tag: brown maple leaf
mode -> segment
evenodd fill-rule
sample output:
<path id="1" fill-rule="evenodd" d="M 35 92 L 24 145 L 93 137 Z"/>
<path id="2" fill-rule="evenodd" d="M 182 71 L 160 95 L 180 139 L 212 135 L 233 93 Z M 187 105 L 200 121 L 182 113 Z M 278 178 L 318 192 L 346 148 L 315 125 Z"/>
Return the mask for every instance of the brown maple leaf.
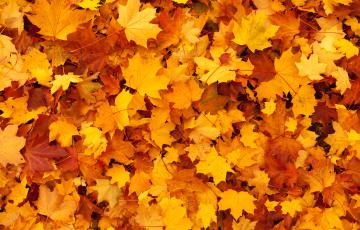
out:
<path id="1" fill-rule="evenodd" d="M 68 154 L 66 150 L 56 145 L 49 145 L 47 136 L 43 136 L 36 139 L 31 140 L 26 143 L 26 148 L 24 156 L 26 161 L 26 170 L 30 176 L 32 176 L 37 173 L 41 173 L 54 170 L 54 166 L 52 164 L 51 159 L 58 159 L 62 158 L 67 157 Z"/>

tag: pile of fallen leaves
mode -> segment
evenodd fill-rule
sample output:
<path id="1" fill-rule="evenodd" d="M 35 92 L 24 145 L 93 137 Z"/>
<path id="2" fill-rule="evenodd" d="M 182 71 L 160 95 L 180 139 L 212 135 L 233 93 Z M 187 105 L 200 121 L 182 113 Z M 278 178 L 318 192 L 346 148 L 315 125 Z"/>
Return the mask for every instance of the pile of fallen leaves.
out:
<path id="1" fill-rule="evenodd" d="M 359 230 L 360 212 L 360 0 L 79 0 L 0 0 L 0 229 L 24 229 L 31 230 L 54 229 L 244 229 L 284 229 Z"/>

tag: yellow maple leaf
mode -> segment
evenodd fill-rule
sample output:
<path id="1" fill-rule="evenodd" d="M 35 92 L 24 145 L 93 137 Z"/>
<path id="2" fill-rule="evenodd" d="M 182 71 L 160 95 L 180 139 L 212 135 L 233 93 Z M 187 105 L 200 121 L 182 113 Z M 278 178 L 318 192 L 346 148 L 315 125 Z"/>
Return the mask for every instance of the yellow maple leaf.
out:
<path id="1" fill-rule="evenodd" d="M 293 105 L 292 109 L 295 117 L 300 114 L 302 114 L 306 116 L 310 116 L 315 110 L 314 107 L 317 103 L 317 101 L 315 98 L 315 91 L 312 85 L 303 85 L 294 97 L 293 101 Z"/>
<path id="2" fill-rule="evenodd" d="M 352 31 L 358 36 L 360 36 L 360 24 L 357 19 L 358 18 L 353 17 L 349 17 L 351 18 L 348 18 L 345 22 L 346 25 L 350 26 Z"/>
<path id="3" fill-rule="evenodd" d="M 121 190 L 117 187 L 119 186 L 112 185 L 108 179 L 96 179 L 96 185 L 92 186 L 90 186 L 90 189 L 97 192 L 97 198 L 98 202 L 106 201 L 109 202 L 109 207 L 112 208 L 118 203 L 118 198 L 121 194 Z"/>
<path id="4" fill-rule="evenodd" d="M 255 227 L 257 223 L 257 221 L 252 221 L 248 219 L 244 216 L 241 216 L 237 223 L 235 220 L 233 220 L 232 225 L 232 229 L 235 230 L 255 230 Z"/>
<path id="5" fill-rule="evenodd" d="M 166 152 L 167 152 L 165 157 L 163 157 L 164 162 L 168 164 L 175 162 L 178 162 L 179 160 L 179 150 L 177 148 L 171 147 L 167 147 L 165 148 Z"/>
<path id="6" fill-rule="evenodd" d="M 36 212 L 34 208 L 30 206 L 29 202 L 26 202 L 25 204 L 20 207 L 14 205 L 8 204 L 3 212 L 0 213 L 0 224 L 6 226 L 6 228 L 13 229 L 15 223 L 20 221 L 21 218 L 33 218 L 36 216 Z M 23 227 L 30 222 L 25 222 L 25 225 L 20 225 Z"/>
<path id="7" fill-rule="evenodd" d="M 129 118 L 128 107 L 133 97 L 133 95 L 129 92 L 124 90 L 116 96 L 115 101 L 115 106 L 112 107 L 113 113 L 114 113 L 114 117 L 119 129 L 122 130 L 123 130 L 125 126 L 129 125 L 130 122 Z"/>
<path id="8" fill-rule="evenodd" d="M 198 173 L 209 174 L 213 177 L 215 184 L 217 184 L 221 182 L 221 181 L 225 181 L 227 172 L 233 172 L 233 171 L 230 165 L 226 160 L 226 159 L 218 155 L 217 151 L 213 147 L 211 151 L 208 155 L 205 160 L 200 161 L 196 166 L 197 171 Z"/>
<path id="9" fill-rule="evenodd" d="M 2 113 L 0 117 L 6 118 L 10 118 L 10 123 L 18 125 L 23 124 L 31 120 L 32 119 L 37 119 L 38 115 L 42 113 L 47 110 L 47 108 L 43 106 L 33 110 L 29 111 L 28 110 L 27 108 L 28 104 L 28 96 L 23 96 L 25 97 L 13 98 L 9 98 L 5 101 L 4 102 L 0 102 L 0 111 L 2 111 Z"/>
<path id="10" fill-rule="evenodd" d="M 135 220 L 139 225 L 144 226 L 154 226 L 150 229 L 161 230 L 164 228 L 160 226 L 164 225 L 160 211 L 161 211 L 159 206 L 157 205 L 139 205 L 136 212 Z M 155 227 L 155 226 L 159 226 L 160 227 Z"/>
<path id="11" fill-rule="evenodd" d="M 249 49 L 253 52 L 256 50 L 262 50 L 266 48 L 271 46 L 271 43 L 267 40 L 275 35 L 279 27 L 271 24 L 267 20 L 267 15 L 263 13 L 259 12 L 257 13 L 253 13 L 241 19 L 241 26 L 237 23 L 234 24 L 233 32 L 235 37 L 233 41 L 237 44 L 242 45 L 247 45 Z"/>
<path id="12" fill-rule="evenodd" d="M 168 78 L 162 75 L 158 76 L 157 75 L 158 70 L 162 67 L 158 58 L 154 57 L 141 57 L 139 53 L 136 53 L 129 61 L 129 65 L 127 68 L 123 69 L 124 77 L 126 81 L 126 85 L 132 88 L 137 90 L 139 94 L 143 96 L 147 95 L 156 98 L 160 98 L 159 90 L 166 89 L 169 82 Z"/>
<path id="13" fill-rule="evenodd" d="M 113 167 L 107 170 L 106 175 L 111 177 L 111 181 L 110 182 L 111 184 L 115 184 L 116 183 L 119 188 L 120 188 L 124 187 L 126 183 L 130 181 L 130 173 L 127 171 L 125 169 L 123 165 L 114 165 Z"/>
<path id="14" fill-rule="evenodd" d="M 335 181 L 336 174 L 335 174 L 333 165 L 329 162 L 326 162 L 325 164 L 320 167 L 315 168 L 311 173 L 304 178 L 307 183 L 309 183 L 310 188 L 309 193 L 316 192 L 323 192 L 324 189 L 331 186 Z"/>
<path id="15" fill-rule="evenodd" d="M 334 42 L 334 46 L 336 47 L 338 51 L 344 54 L 349 59 L 354 56 L 358 55 L 359 53 L 359 48 L 356 46 L 350 41 L 343 38 L 342 39 L 338 39 L 338 40 Z"/>
<path id="16" fill-rule="evenodd" d="M 96 108 L 97 112 L 94 124 L 95 127 L 101 128 L 104 133 L 115 130 L 118 127 L 115 116 L 116 116 L 116 112 L 120 112 L 121 111 L 117 111 L 116 107 L 112 106 L 111 107 L 107 101 L 104 101 L 106 102 L 100 104 L 100 106 Z M 109 114 L 114 114 L 113 116 L 109 116 Z M 106 119 L 103 118 L 106 117 Z M 122 119 L 119 120 L 122 121 Z"/>
<path id="17" fill-rule="evenodd" d="M 74 75 L 74 74 L 70 72 L 70 73 L 63 75 L 55 75 L 55 81 L 54 79 L 51 83 L 52 85 L 51 90 L 51 94 L 55 93 L 58 89 L 62 88 L 63 91 L 66 91 L 69 87 L 71 82 L 72 83 L 77 83 L 82 81 L 82 78 L 78 75 Z"/>
<path id="18" fill-rule="evenodd" d="M 336 80 L 336 89 L 340 91 L 341 95 L 342 94 L 347 90 L 345 89 L 351 88 L 351 85 L 348 74 L 346 70 L 340 67 L 337 67 L 337 70 L 331 73 L 331 74 Z"/>
<path id="19" fill-rule="evenodd" d="M 151 133 L 151 139 L 160 147 L 161 147 L 165 144 L 167 145 L 171 145 L 171 143 L 174 139 L 170 134 L 171 131 L 174 130 L 175 126 L 169 119 L 169 114 L 170 110 L 167 108 L 158 108 L 153 110 L 149 126 Z"/>
<path id="20" fill-rule="evenodd" d="M 218 61 L 217 62 L 204 57 L 195 57 L 194 60 L 198 67 L 197 73 L 199 70 L 206 71 L 206 73 L 202 74 L 200 80 L 207 83 L 207 84 L 211 84 L 217 82 L 222 83 L 220 82 L 225 82 L 230 81 L 235 79 L 236 75 L 235 71 L 234 70 L 231 66 L 223 65 Z"/>
<path id="21" fill-rule="evenodd" d="M 23 56 L 24 60 L 25 60 L 24 64 L 33 77 L 35 77 L 39 84 L 41 84 L 45 86 L 50 86 L 50 82 L 52 79 L 52 70 L 50 66 L 50 64 L 45 53 L 40 52 L 38 49 L 32 49 L 29 53 Z"/>
<path id="22" fill-rule="evenodd" d="M 279 204 L 278 203 L 277 201 L 273 201 L 267 200 L 264 205 L 265 205 L 268 211 L 275 211 L 275 207 Z"/>
<path id="23" fill-rule="evenodd" d="M 190 107 L 193 101 L 201 100 L 200 99 L 202 94 L 204 90 L 204 89 L 200 88 L 198 84 L 195 80 L 190 79 L 189 81 L 185 82 L 178 82 L 174 83 L 172 87 L 173 91 L 172 92 L 167 94 L 166 97 L 167 97 L 169 102 L 173 102 L 174 103 L 173 107 L 179 109 L 186 109 Z"/>
<path id="24" fill-rule="evenodd" d="M 100 129 L 91 126 L 91 123 L 83 123 L 81 129 L 79 133 L 85 137 L 83 143 L 87 148 L 85 150 L 84 154 L 87 155 L 94 155 L 94 159 L 100 156 L 102 152 L 106 151 L 107 144 L 107 140 Z"/>
<path id="25" fill-rule="evenodd" d="M 335 6 L 338 6 L 339 4 L 348 5 L 353 1 L 351 0 L 322 0 L 324 9 L 326 14 L 328 15 L 332 13 L 333 13 Z"/>
<path id="26" fill-rule="evenodd" d="M 193 129 L 191 133 L 190 134 L 190 138 L 191 138 L 196 142 L 200 142 L 200 140 L 205 139 L 203 138 L 216 139 L 220 134 L 219 128 L 215 127 L 214 128 L 215 121 L 216 123 L 217 116 L 209 114 L 205 114 L 203 113 L 195 120 L 194 118 L 186 122 L 184 126 L 186 130 L 188 128 Z"/>
<path id="27" fill-rule="evenodd" d="M 156 38 L 157 35 L 161 30 L 159 26 L 155 24 L 150 23 L 156 16 L 156 9 L 152 8 L 147 8 L 139 12 L 140 6 L 140 0 L 128 0 L 127 4 L 118 6 L 119 17 L 117 20 L 121 26 L 125 29 L 125 33 L 128 40 L 132 40 L 136 43 L 145 47 L 147 47 L 147 40 L 150 38 Z"/>
<path id="28" fill-rule="evenodd" d="M 302 55 L 301 60 L 300 62 L 295 63 L 299 71 L 299 75 L 302 76 L 306 76 L 311 80 L 320 80 L 324 78 L 319 74 L 325 73 L 327 64 L 323 63 L 319 63 L 319 56 L 316 54 L 312 54 L 309 58 L 308 60 L 305 55 Z"/>
<path id="29" fill-rule="evenodd" d="M 6 4 L 5 8 L 2 5 L 2 11 L 0 15 L 0 23 L 5 26 L 9 28 L 17 28 L 19 34 L 23 31 L 24 27 L 23 14 L 21 7 L 21 3 L 20 5 L 17 1 L 6 0 L 8 1 L 2 1 L 2 4 Z"/>
<path id="30" fill-rule="evenodd" d="M 267 173 L 263 171 L 259 170 L 256 170 L 254 173 L 254 178 L 249 179 L 249 185 L 254 186 L 255 186 L 256 191 L 257 191 L 261 194 L 265 194 L 267 190 L 268 184 L 270 180 L 270 179 Z"/>
<path id="31" fill-rule="evenodd" d="M 187 217 L 187 211 L 183 204 L 182 200 L 180 200 L 174 197 L 170 197 L 172 198 L 163 198 L 159 203 L 160 208 L 161 206 L 161 212 L 166 229 L 173 230 L 187 229 L 191 229 L 192 225 L 192 224 L 191 220 Z"/>
<path id="32" fill-rule="evenodd" d="M 228 160 L 230 162 L 234 164 L 241 169 L 254 165 L 257 161 L 256 158 L 260 153 L 259 149 L 255 149 L 242 147 L 239 147 L 237 148 L 226 155 L 226 157 Z"/>
<path id="33" fill-rule="evenodd" d="M 8 164 L 18 165 L 24 162 L 24 157 L 20 154 L 20 150 L 25 146 L 25 138 L 16 136 L 16 135 L 18 128 L 16 125 L 8 125 L 4 130 L 0 130 L 0 163 L 4 168 Z"/>
<path id="34" fill-rule="evenodd" d="M 281 57 L 276 59 L 274 63 L 276 72 L 277 73 L 274 78 L 266 82 L 262 82 L 256 90 L 258 93 L 258 99 L 269 99 L 276 100 L 277 95 L 282 96 L 284 92 L 286 95 L 288 92 L 293 93 L 297 92 L 301 84 L 305 84 L 310 81 L 305 77 L 299 76 L 297 67 L 295 66 L 296 56 L 292 53 L 291 48 L 282 53 Z"/>
<path id="35" fill-rule="evenodd" d="M 197 219 L 200 219 L 202 224 L 201 226 L 205 228 L 209 227 L 211 222 L 216 222 L 217 220 L 216 214 L 216 210 L 212 204 L 204 203 L 200 203 L 198 210 L 196 214 Z"/>
<path id="36" fill-rule="evenodd" d="M 284 201 L 280 203 L 281 209 L 284 214 L 288 214 L 292 217 L 294 217 L 296 213 L 297 212 L 301 212 L 302 210 L 302 201 L 299 199 L 291 199 L 293 200 L 285 201 Z"/>
<path id="37" fill-rule="evenodd" d="M 67 35 L 71 33 L 75 32 L 78 26 L 79 25 L 88 21 L 92 18 L 93 14 L 85 11 L 77 10 L 73 10 L 71 7 L 71 1 L 63 0 L 54 0 L 50 1 L 44 0 L 37 0 L 32 8 L 32 15 L 27 15 L 31 22 L 40 28 L 39 34 L 63 40 L 67 40 Z"/>
<path id="38" fill-rule="evenodd" d="M 237 192 L 234 190 L 231 189 L 227 190 L 221 194 L 221 199 L 218 204 L 219 206 L 219 210 L 225 210 L 229 209 L 231 210 L 231 214 L 236 220 L 241 216 L 243 215 L 243 211 L 246 211 L 247 213 L 254 214 L 254 211 L 256 207 L 254 203 L 254 201 L 257 199 L 247 192 L 241 191 L 242 192 Z"/>
<path id="39" fill-rule="evenodd" d="M 222 110 L 218 111 L 217 115 L 217 119 L 215 123 L 216 129 L 217 127 L 220 131 L 222 135 L 223 134 L 229 133 L 233 131 L 233 123 L 242 122 L 240 121 L 245 121 L 245 118 L 243 114 L 240 110 L 235 109 L 231 109 L 229 110 Z"/>
<path id="40" fill-rule="evenodd" d="M 330 154 L 335 154 L 340 155 L 350 143 L 348 139 L 348 136 L 346 132 L 341 125 L 337 122 L 333 122 L 333 127 L 335 131 L 335 133 L 329 134 L 327 138 L 325 138 L 325 142 L 329 143 L 331 146 L 329 153 Z"/>
<path id="41" fill-rule="evenodd" d="M 252 148 L 257 148 L 257 144 L 254 142 L 259 138 L 259 134 L 253 131 L 255 126 L 254 124 L 246 123 L 241 128 L 240 132 L 241 136 L 240 140 L 244 145 L 244 146 Z"/>
<path id="42" fill-rule="evenodd" d="M 79 133 L 75 125 L 64 120 L 59 120 L 50 124 L 49 129 L 49 141 L 52 141 L 56 139 L 61 145 L 63 147 L 68 147 L 72 145 L 72 136 L 79 135 Z"/>
<path id="43" fill-rule="evenodd" d="M 46 185 L 42 184 L 39 189 L 39 198 L 36 203 L 38 211 L 38 213 L 47 216 L 56 221 L 69 221 L 74 214 L 76 210 L 78 200 L 75 198 L 69 195 L 64 196 L 60 195 L 57 189 L 51 191 Z"/>
<path id="44" fill-rule="evenodd" d="M 17 205 L 23 201 L 27 196 L 28 192 L 28 190 L 30 189 L 26 188 L 27 182 L 27 180 L 25 176 L 21 181 L 22 182 L 18 183 L 13 187 L 11 192 L 7 197 L 8 200 L 12 200 L 13 201 L 13 205 Z"/>
<path id="45" fill-rule="evenodd" d="M 149 189 L 151 185 L 150 180 L 150 175 L 145 172 L 137 170 L 133 176 L 131 177 L 129 189 L 129 194 L 131 194 L 134 192 L 138 195 L 145 191 Z"/>
<path id="46" fill-rule="evenodd" d="M 265 107 L 260 111 L 267 115 L 270 115 L 274 113 L 276 109 L 276 104 L 273 99 L 270 99 L 270 101 L 264 103 L 265 105 Z"/>
<path id="47" fill-rule="evenodd" d="M 29 77 L 28 73 L 22 69 L 24 68 L 22 59 L 15 46 L 12 42 L 10 37 L 0 34 L 0 61 L 1 59 L 0 66 L 0 91 L 1 91 L 10 86 L 13 80 L 19 83 L 19 86 L 23 85 Z"/>
<path id="48" fill-rule="evenodd" d="M 99 6 L 100 8 L 100 1 L 102 0 L 82 0 L 81 2 L 76 5 L 80 5 L 79 6 L 85 9 L 96 10 L 97 10 Z"/>

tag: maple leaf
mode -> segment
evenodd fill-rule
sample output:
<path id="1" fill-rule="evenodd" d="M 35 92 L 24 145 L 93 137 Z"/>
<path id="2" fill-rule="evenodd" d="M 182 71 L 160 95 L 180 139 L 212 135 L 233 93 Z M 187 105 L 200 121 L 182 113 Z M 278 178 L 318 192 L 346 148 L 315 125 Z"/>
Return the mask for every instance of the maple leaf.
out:
<path id="1" fill-rule="evenodd" d="M 195 57 L 194 60 L 198 67 L 198 68 L 207 72 L 201 76 L 200 80 L 207 83 L 207 84 L 211 84 L 215 82 L 225 82 L 230 81 L 235 79 L 236 75 L 233 68 L 230 66 L 221 65 L 221 63 L 208 59 L 204 57 Z"/>
<path id="2" fill-rule="evenodd" d="M 353 1 L 351 0 L 322 0 L 324 9 L 326 14 L 330 14 L 333 13 L 334 9 L 334 7 L 340 4 L 347 5 L 348 5 Z"/>
<path id="3" fill-rule="evenodd" d="M 0 102 L 0 111 L 2 111 L 1 117 L 6 118 L 10 118 L 10 124 L 14 124 L 18 125 L 26 123 L 31 120 L 33 119 L 37 119 L 39 114 L 43 113 L 46 109 L 46 107 L 41 106 L 36 109 L 29 111 L 27 107 L 28 96 L 23 96 L 25 97 L 13 98 L 9 98 L 5 101 L 4 102 Z"/>
<path id="4" fill-rule="evenodd" d="M 340 67 L 337 67 L 337 71 L 332 72 L 332 74 L 331 75 L 337 80 L 336 85 L 336 89 L 340 91 L 341 94 L 344 94 L 345 90 L 351 88 L 351 85 L 347 71 Z"/>
<path id="5" fill-rule="evenodd" d="M 78 4 L 79 6 L 85 9 L 96 10 L 97 10 L 98 7 L 100 7 L 100 0 L 83 0 L 79 3 Z"/>
<path id="6" fill-rule="evenodd" d="M 24 64 L 29 72 L 34 76 L 39 83 L 45 86 L 49 86 L 50 84 L 49 83 L 52 79 L 52 70 L 46 54 L 41 52 L 37 49 L 32 49 L 29 53 L 23 56 L 24 60 Z"/>
<path id="7" fill-rule="evenodd" d="M 267 200 L 264 205 L 265 205 L 268 211 L 275 211 L 275 207 L 278 206 L 278 202 L 276 201 L 271 201 Z"/>
<path id="8" fill-rule="evenodd" d="M 101 201 L 105 201 L 109 202 L 109 207 L 112 208 L 118 203 L 118 198 L 121 194 L 121 190 L 116 186 L 111 184 L 109 179 L 96 179 L 96 185 L 94 186 L 90 186 L 90 187 L 92 190 L 97 192 L 97 199 L 100 204 Z"/>
<path id="9" fill-rule="evenodd" d="M 247 45 L 249 49 L 253 52 L 256 50 L 262 50 L 272 45 L 268 40 L 269 39 L 274 36 L 277 31 L 279 27 L 271 24 L 267 21 L 267 16 L 263 13 L 257 12 L 259 13 L 253 13 L 241 19 L 241 25 L 235 23 L 233 31 L 235 37 L 233 41 L 237 44 L 242 45 Z"/>
<path id="10" fill-rule="evenodd" d="M 134 192 L 138 195 L 142 192 L 146 191 L 150 186 L 151 185 L 150 180 L 150 176 L 146 173 L 142 171 L 137 170 L 133 176 L 131 177 L 129 189 L 129 194 L 133 193 Z"/>
<path id="11" fill-rule="evenodd" d="M 311 85 L 306 85 L 302 86 L 294 97 L 293 101 L 293 105 L 292 109 L 295 117 L 300 114 L 302 114 L 306 116 L 310 116 L 315 111 L 314 107 L 315 107 L 317 102 L 315 98 L 315 91 Z"/>
<path id="12" fill-rule="evenodd" d="M 266 193 L 269 181 L 270 181 L 270 179 L 266 172 L 259 170 L 258 170 L 254 172 L 254 178 L 250 179 L 249 181 L 249 185 L 254 186 L 256 187 L 256 191 L 257 191 L 261 194 L 262 194 Z"/>
<path id="13" fill-rule="evenodd" d="M 293 218 L 296 213 L 297 212 L 301 212 L 302 210 L 302 201 L 299 199 L 295 199 L 288 201 L 284 201 L 280 203 L 281 208 L 283 213 L 285 214 L 289 214 Z"/>
<path id="14" fill-rule="evenodd" d="M 199 87 L 198 83 L 194 80 L 190 80 L 187 82 L 177 82 L 172 85 L 173 92 L 167 94 L 167 97 L 169 101 L 174 103 L 173 107 L 179 109 L 186 109 L 190 107 L 193 101 L 197 101 L 201 99 L 202 94 L 204 90 L 203 89 Z"/>
<path id="15" fill-rule="evenodd" d="M 276 74 L 274 78 L 266 82 L 262 82 L 256 90 L 258 94 L 259 99 L 268 98 L 266 99 L 271 99 L 276 100 L 277 95 L 282 96 L 283 93 L 295 93 L 298 91 L 300 84 L 305 84 L 309 81 L 304 77 L 299 76 L 298 71 L 295 64 L 296 56 L 292 53 L 291 48 L 283 52 L 280 58 L 276 59 L 274 64 L 275 66 Z M 273 90 L 268 90 L 270 88 Z"/>
<path id="16" fill-rule="evenodd" d="M 50 124 L 49 129 L 50 130 L 49 137 L 49 141 L 52 141 L 56 139 L 61 145 L 63 147 L 68 147 L 72 145 L 72 136 L 79 135 L 79 133 L 77 129 L 73 124 L 66 121 L 59 120 Z"/>
<path id="17" fill-rule="evenodd" d="M 12 42 L 10 37 L 0 34 L 0 74 L 1 78 L 0 83 L 0 89 L 1 91 L 10 86 L 11 86 L 12 81 L 18 82 L 20 86 L 24 84 L 29 77 L 27 73 L 23 71 L 24 66 L 20 55 L 17 50 L 15 46 Z"/>
<path id="18" fill-rule="evenodd" d="M 275 38 L 280 38 L 287 46 L 291 45 L 291 42 L 294 36 L 300 32 L 299 30 L 300 24 L 300 19 L 296 17 L 294 11 L 285 11 L 285 13 L 281 13 L 279 12 L 275 14 L 271 15 L 270 20 L 277 25 L 280 26 L 275 36 Z"/>
<path id="19" fill-rule="evenodd" d="M 13 201 L 13 205 L 17 205 L 21 203 L 27 196 L 28 192 L 28 190 L 30 189 L 26 188 L 27 183 L 27 179 L 25 178 L 23 178 L 20 183 L 17 183 L 14 187 L 10 194 L 7 197 L 7 199 Z"/>
<path id="20" fill-rule="evenodd" d="M 116 96 L 115 101 L 115 106 L 113 107 L 112 108 L 114 114 L 114 118 L 120 130 L 123 130 L 125 126 L 129 125 L 130 121 L 129 120 L 128 108 L 129 104 L 133 98 L 133 95 L 129 93 L 130 92 L 124 90 L 119 94 Z"/>
<path id="21" fill-rule="evenodd" d="M 20 8 L 20 4 L 15 1 L 6 1 L 4 2 L 6 6 L 2 8 L 2 11 L 0 19 L 0 23 L 5 26 L 9 28 L 17 28 L 19 34 L 24 28 L 23 16 L 22 11 Z"/>
<path id="22" fill-rule="evenodd" d="M 67 35 L 76 31 L 77 27 L 81 24 L 86 22 L 92 18 L 93 14 L 89 13 L 85 11 L 77 10 L 73 10 L 71 7 L 71 1 L 63 0 L 54 0 L 50 1 L 44 0 L 36 0 L 36 1 L 32 8 L 32 15 L 28 15 L 28 17 L 33 24 L 37 25 L 40 29 L 39 34 L 43 35 L 48 36 L 62 40 L 67 40 Z"/>
<path id="23" fill-rule="evenodd" d="M 176 127 L 173 123 L 169 121 L 169 109 L 167 108 L 159 108 L 153 110 L 149 127 L 151 131 L 151 139 L 160 147 L 161 147 L 165 144 L 167 145 L 171 145 L 171 143 L 174 139 L 170 134 L 170 132 Z"/>
<path id="24" fill-rule="evenodd" d="M 337 155 L 341 154 L 350 143 L 349 144 L 348 136 L 346 132 L 341 125 L 337 122 L 333 122 L 333 127 L 335 131 L 335 133 L 328 135 L 328 136 L 325 140 L 326 142 L 331 144 L 330 152 L 328 153 L 333 154 L 337 154 Z"/>
<path id="25" fill-rule="evenodd" d="M 256 157 L 262 152 L 257 149 L 255 149 L 249 148 L 240 147 L 236 149 L 227 154 L 226 157 L 228 160 L 230 162 L 234 164 L 241 169 L 254 165 L 257 161 L 256 162 Z"/>
<path id="26" fill-rule="evenodd" d="M 264 103 L 265 105 L 265 107 L 260 111 L 267 115 L 270 115 L 274 113 L 276 109 L 276 104 L 272 99 L 269 101 Z"/>
<path id="27" fill-rule="evenodd" d="M 107 141 L 104 135 L 100 129 L 91 126 L 91 123 L 83 123 L 81 129 L 79 133 L 84 136 L 84 139 L 83 144 L 87 147 L 85 150 L 84 154 L 87 155 L 94 155 L 94 159 L 100 156 L 106 149 L 107 145 Z"/>
<path id="28" fill-rule="evenodd" d="M 326 187 L 330 187 L 335 181 L 335 174 L 333 165 L 329 162 L 327 161 L 325 162 L 320 162 L 316 164 L 316 167 L 314 167 L 314 171 L 313 169 L 310 174 L 306 175 L 305 180 L 310 185 L 310 189 L 309 192 L 323 192 L 323 191 Z"/>
<path id="29" fill-rule="evenodd" d="M 147 95 L 156 98 L 160 98 L 159 90 L 166 89 L 168 84 L 169 80 L 168 78 L 162 75 L 158 76 L 157 75 L 158 70 L 162 67 L 158 58 L 150 57 L 151 56 L 145 57 L 141 57 L 139 53 L 136 53 L 129 61 L 129 65 L 127 68 L 123 69 L 124 77 L 126 81 L 126 85 L 138 91 L 140 95 L 144 96 Z M 143 71 L 144 68 L 147 71 Z"/>
<path id="30" fill-rule="evenodd" d="M 308 60 L 305 55 L 302 55 L 301 58 L 301 62 L 299 62 L 295 63 L 299 71 L 299 75 L 302 76 L 306 76 L 311 80 L 320 80 L 324 78 L 319 74 L 325 73 L 326 66 L 327 65 L 323 63 L 319 63 L 319 58 L 317 54 L 312 54 L 309 58 Z"/>
<path id="31" fill-rule="evenodd" d="M 140 0 L 128 0 L 127 4 L 118 6 L 119 17 L 117 20 L 121 26 L 125 29 L 125 33 L 128 40 L 132 40 L 136 43 L 145 47 L 147 47 L 147 40 L 150 38 L 156 38 L 157 35 L 161 30 L 159 26 L 155 24 L 149 22 L 155 18 L 156 10 L 153 8 L 147 8 L 139 12 L 138 11 L 140 7 Z"/>
<path id="32" fill-rule="evenodd" d="M 200 219 L 202 223 L 202 227 L 206 228 L 209 227 L 211 222 L 216 222 L 217 219 L 215 213 L 216 215 L 216 210 L 213 205 L 201 203 L 199 206 L 199 209 L 196 215 L 198 219 Z"/>
<path id="33" fill-rule="evenodd" d="M 130 173 L 125 170 L 124 166 L 120 165 L 116 165 L 108 170 L 107 169 L 106 175 L 111 177 L 111 181 L 110 182 L 111 184 L 115 184 L 116 183 L 120 189 L 121 188 L 124 187 L 126 183 L 130 181 Z"/>
<path id="34" fill-rule="evenodd" d="M 256 52 L 255 54 L 251 54 L 249 58 L 251 62 L 254 66 L 254 69 L 251 76 L 259 80 L 259 82 L 265 82 L 270 80 L 273 79 L 276 73 L 273 60 L 267 54 L 263 52 Z"/>
<path id="35" fill-rule="evenodd" d="M 20 151 L 25 145 L 26 140 L 22 137 L 15 136 L 19 128 L 15 125 L 8 125 L 4 130 L 0 130 L 0 146 L 2 146 L 0 152 L 0 164 L 5 168 L 7 164 L 11 164 L 18 165 L 24 162 L 24 159 L 20 152 Z"/>
<path id="36" fill-rule="evenodd" d="M 217 184 L 221 182 L 221 181 L 225 181 L 227 172 L 233 172 L 229 163 L 222 157 L 218 155 L 217 151 L 213 148 L 209 154 L 207 156 L 205 160 L 199 162 L 196 166 L 197 172 L 206 174 L 210 174 L 214 179 L 215 184 Z"/>
<path id="37" fill-rule="evenodd" d="M 55 81 L 54 79 L 51 83 L 52 85 L 51 90 L 51 94 L 54 94 L 58 89 L 62 88 L 63 91 L 66 91 L 69 87 L 71 82 L 72 83 L 78 83 L 82 81 L 81 77 L 79 75 L 75 75 L 72 73 L 67 73 L 69 74 L 61 75 L 55 75 Z"/>
<path id="38" fill-rule="evenodd" d="M 163 198 L 159 203 L 160 208 L 161 206 L 161 212 L 163 217 L 163 221 L 166 227 L 166 229 L 176 230 L 177 229 L 191 229 L 192 224 L 191 220 L 187 217 L 186 210 L 184 206 L 182 201 L 174 197 L 170 197 L 172 198 Z"/>
<path id="39" fill-rule="evenodd" d="M 257 148 L 257 144 L 255 142 L 257 138 L 258 140 L 259 136 L 260 135 L 255 132 L 253 132 L 255 125 L 251 124 L 246 124 L 244 125 L 243 125 L 240 131 L 241 136 L 240 140 L 244 145 L 244 146 L 252 148 Z"/>
<path id="40" fill-rule="evenodd" d="M 135 218 L 136 222 L 142 226 L 159 226 L 159 229 L 160 230 L 164 224 L 162 220 L 161 212 L 160 208 L 156 205 L 144 206 L 146 205 L 139 205 L 138 209 L 137 210 L 137 214 Z M 156 229 L 158 228 L 154 227 L 152 228 Z"/>
<path id="41" fill-rule="evenodd" d="M 54 220 L 61 221 L 69 221 L 73 215 L 76 210 L 77 206 L 77 201 L 70 195 L 66 196 L 62 196 L 56 188 L 52 191 L 45 185 L 41 185 L 39 189 L 39 198 L 36 203 L 39 213 L 43 215 L 47 216 Z"/>
<path id="42" fill-rule="evenodd" d="M 199 141 L 205 138 L 214 139 L 216 139 L 220 134 L 220 132 L 218 128 L 213 126 L 215 122 L 217 118 L 218 117 L 208 114 L 201 114 L 196 120 L 194 119 L 191 120 L 187 123 L 185 123 L 185 128 L 190 128 L 194 130 L 190 133 L 190 138 L 194 139 L 197 142 L 201 142 Z"/>
<path id="43" fill-rule="evenodd" d="M 221 194 L 221 199 L 218 204 L 219 206 L 219 210 L 225 210 L 229 209 L 231 210 L 231 214 L 236 220 L 241 216 L 243 215 L 243 211 L 246 211 L 247 213 L 254 214 L 254 211 L 256 207 L 254 203 L 254 201 L 257 199 L 247 192 L 236 192 L 235 190 L 229 189 L 227 190 Z"/>
<path id="44" fill-rule="evenodd" d="M 336 47 L 338 51 L 346 55 L 346 56 L 349 60 L 350 58 L 359 54 L 359 48 L 354 45 L 353 44 L 353 43 L 345 39 L 340 39 L 334 42 L 334 46 Z"/>
<path id="45" fill-rule="evenodd" d="M 48 171 L 50 171 L 54 169 L 53 165 L 50 160 L 53 159 L 59 159 L 67 156 L 67 152 L 62 148 L 55 145 L 49 145 L 48 138 L 44 136 L 45 137 L 39 137 L 38 136 L 36 140 L 32 140 L 26 144 L 26 148 L 24 156 L 26 161 L 26 168 L 30 176 L 36 173 L 42 173 Z"/>

